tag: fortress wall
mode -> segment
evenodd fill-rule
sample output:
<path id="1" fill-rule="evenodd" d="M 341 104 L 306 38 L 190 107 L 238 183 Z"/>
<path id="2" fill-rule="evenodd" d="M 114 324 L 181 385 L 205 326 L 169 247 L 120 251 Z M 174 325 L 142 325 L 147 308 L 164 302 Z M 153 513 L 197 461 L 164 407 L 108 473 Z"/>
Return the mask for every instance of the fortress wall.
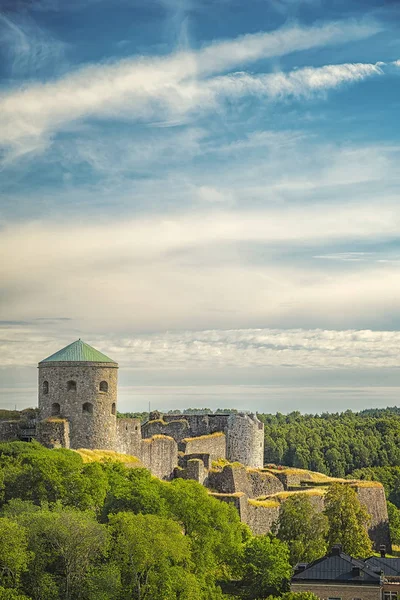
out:
<path id="1" fill-rule="evenodd" d="M 246 509 L 243 520 L 250 528 L 254 535 L 263 535 L 271 531 L 273 523 L 279 518 L 280 506 L 279 504 L 268 506 L 262 506 L 261 504 L 257 504 L 255 500 L 248 500 Z"/>
<path id="2" fill-rule="evenodd" d="M 178 421 L 184 419 L 188 424 L 189 434 L 183 437 L 198 437 L 217 432 L 225 432 L 228 425 L 229 414 L 208 414 L 188 415 L 164 415 L 163 419 L 168 422 Z"/>
<path id="3" fill-rule="evenodd" d="M 117 418 L 117 452 L 132 455 L 140 458 L 142 437 L 141 436 L 141 425 L 139 419 L 129 418 Z"/>
<path id="4" fill-rule="evenodd" d="M 161 418 L 159 419 L 153 420 L 143 424 L 141 429 L 143 438 L 146 439 L 153 437 L 155 435 L 165 435 L 173 438 L 178 443 L 186 437 L 189 437 L 191 434 L 188 422 L 185 418 L 176 419 L 176 420 L 168 422 Z"/>
<path id="5" fill-rule="evenodd" d="M 279 479 L 268 473 L 258 471 L 246 468 L 240 465 L 227 465 L 220 472 L 216 471 L 211 471 L 208 479 L 208 486 L 220 493 L 232 493 L 243 492 L 250 498 L 255 498 L 272 494 L 283 491 L 283 486 Z"/>
<path id="6" fill-rule="evenodd" d="M 214 491 L 220 494 L 233 494 L 239 491 L 244 493 L 244 490 L 237 490 L 235 486 L 234 474 L 233 472 L 235 467 L 229 466 L 223 467 L 222 471 L 218 471 L 210 470 L 207 482 L 207 486 Z"/>
<path id="7" fill-rule="evenodd" d="M 247 509 L 247 496 L 243 493 L 230 494 L 214 493 L 209 494 L 216 499 L 223 502 L 234 505 L 238 511 L 241 521 L 245 522 L 245 518 Z"/>
<path id="8" fill-rule="evenodd" d="M 382 544 L 386 545 L 387 552 L 391 552 L 391 544 L 386 499 L 384 489 L 382 485 L 377 485 L 375 481 L 369 488 L 365 483 L 359 486 L 353 486 L 360 501 L 366 508 L 371 517 L 371 519 L 368 530 L 369 536 L 373 540 L 375 549 L 379 551 L 379 546 Z"/>
<path id="9" fill-rule="evenodd" d="M 37 433 L 38 441 L 46 447 L 49 448 L 70 448 L 70 435 L 69 424 L 66 419 L 54 418 L 50 418 L 40 421 L 37 425 Z"/>
<path id="10" fill-rule="evenodd" d="M 207 470 L 211 467 L 210 460 L 210 456 L 209 454 L 199 453 L 194 453 L 192 454 L 180 455 L 178 458 L 178 465 L 183 468 L 186 468 L 187 464 L 188 461 L 194 459 L 199 459 L 203 462 L 204 466 Z"/>
<path id="11" fill-rule="evenodd" d="M 184 452 L 186 454 L 209 454 L 211 461 L 221 459 L 225 459 L 226 455 L 226 437 L 224 433 L 218 432 L 218 433 L 192 438 L 184 439 L 179 445 L 179 450 Z"/>
<path id="12" fill-rule="evenodd" d="M 153 475 L 163 479 L 169 480 L 173 477 L 174 469 L 178 463 L 178 448 L 174 439 L 162 435 L 142 440 L 141 447 L 140 458 L 145 467 L 149 469 Z"/>
<path id="13" fill-rule="evenodd" d="M 201 484 L 203 484 L 208 475 L 208 469 L 204 465 L 203 460 L 196 458 L 191 458 L 186 462 L 186 467 L 174 470 L 174 477 L 178 478 L 195 480 Z"/>
<path id="14" fill-rule="evenodd" d="M 18 440 L 20 435 L 20 427 L 19 422 L 15 421 L 0 421 L 0 442 L 6 442 Z"/>
<path id="15" fill-rule="evenodd" d="M 256 498 L 260 496 L 264 496 L 280 492 L 284 490 L 283 486 L 279 479 L 272 474 L 251 469 L 247 469 L 246 472 L 247 477 L 251 491 L 250 498 Z"/>

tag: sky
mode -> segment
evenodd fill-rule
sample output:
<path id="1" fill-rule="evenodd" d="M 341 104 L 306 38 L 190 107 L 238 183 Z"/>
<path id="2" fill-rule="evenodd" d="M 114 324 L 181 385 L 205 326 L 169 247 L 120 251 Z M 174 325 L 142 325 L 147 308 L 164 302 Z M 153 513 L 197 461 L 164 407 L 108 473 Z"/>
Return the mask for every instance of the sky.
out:
<path id="1" fill-rule="evenodd" d="M 328 412 L 399 404 L 400 387 L 400 205 L 399 200 L 400 4 L 399 0 L 13 0 L 0 0 L 0 407 L 7 408 L 34 406 L 37 402 L 37 362 L 80 337 L 119 362 L 119 411 L 196 407 L 231 407 L 264 412 Z"/>

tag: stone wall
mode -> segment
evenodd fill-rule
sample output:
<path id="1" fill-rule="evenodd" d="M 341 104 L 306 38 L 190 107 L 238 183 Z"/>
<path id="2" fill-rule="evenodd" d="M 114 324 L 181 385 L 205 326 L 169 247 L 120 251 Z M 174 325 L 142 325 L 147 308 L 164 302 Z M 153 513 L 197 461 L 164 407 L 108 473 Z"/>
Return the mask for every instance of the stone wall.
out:
<path id="1" fill-rule="evenodd" d="M 290 587 L 292 592 L 304 592 L 308 591 L 313 593 L 322 600 L 329 598 L 339 598 L 342 600 L 354 600 L 355 598 L 359 598 L 363 600 L 381 600 L 381 592 L 379 584 L 375 585 L 358 585 L 354 584 L 348 585 L 331 583 L 333 584 L 321 584 L 293 582 Z"/>
<path id="2" fill-rule="evenodd" d="M 178 462 L 178 447 L 174 439 L 169 437 L 159 435 L 151 438 L 142 440 L 140 458 L 145 467 L 146 467 L 150 470 L 152 474 L 162 479 L 170 480 L 173 476 L 174 470 Z"/>
<path id="3" fill-rule="evenodd" d="M 244 522 L 245 517 L 247 509 L 247 496 L 243 493 L 239 492 L 234 494 L 212 493 L 211 494 L 212 497 L 220 501 L 233 505 L 237 510 L 242 521 Z"/>
<path id="4" fill-rule="evenodd" d="M 228 425 L 229 415 L 225 414 L 199 414 L 195 415 L 163 415 L 163 421 L 170 423 L 184 420 L 188 425 L 189 435 L 184 435 L 181 439 L 184 437 L 198 437 L 218 432 L 225 432 Z"/>
<path id="5" fill-rule="evenodd" d="M 279 516 L 280 508 L 280 504 L 271 502 L 270 506 L 263 505 L 263 502 L 259 502 L 249 499 L 247 503 L 246 509 L 243 513 L 241 520 L 247 524 L 255 535 L 263 535 L 271 531 L 272 526 Z"/>
<path id="6" fill-rule="evenodd" d="M 68 419 L 70 426 L 70 446 L 75 449 L 82 448 L 115 450 L 117 446 L 116 433 L 117 375 L 119 369 L 115 363 L 52 362 L 48 363 L 39 363 L 39 406 L 40 416 L 42 420 L 53 416 Z M 103 380 L 108 383 L 108 391 L 100 391 L 100 384 Z M 74 382 L 77 389 L 68 389 L 68 382 Z M 59 415 L 54 409 L 59 406 Z"/>
<path id="7" fill-rule="evenodd" d="M 220 493 L 230 494 L 238 492 L 244 492 L 248 498 L 256 498 L 260 496 L 265 496 L 277 493 L 283 491 L 283 486 L 279 479 L 266 472 L 262 472 L 247 468 L 241 465 L 227 465 L 220 471 L 210 471 L 207 485 L 212 489 Z"/>
<path id="8" fill-rule="evenodd" d="M 142 426 L 142 438 L 148 438 L 158 434 L 172 436 L 178 444 L 188 438 L 199 438 L 219 432 L 227 435 L 226 446 L 226 453 L 221 458 L 226 455 L 227 459 L 232 462 L 237 461 L 246 465 L 258 468 L 263 468 L 264 442 L 264 426 L 254 414 L 237 413 L 239 414 L 163 415 L 156 414 L 157 418 L 149 421 Z"/>
<path id="9" fill-rule="evenodd" d="M 373 540 L 375 549 L 378 550 L 380 545 L 384 544 L 388 552 L 391 552 L 391 544 L 386 499 L 383 486 L 374 482 L 369 487 L 364 481 L 358 486 L 353 486 L 360 501 L 366 508 L 371 517 L 368 530 L 369 536 Z"/>
<path id="10" fill-rule="evenodd" d="M 147 439 L 152 437 L 155 435 L 165 435 L 173 438 L 177 443 L 181 442 L 184 438 L 189 437 L 191 433 L 188 421 L 184 418 L 177 419 L 172 421 L 167 421 L 163 418 L 152 420 L 143 424 L 141 430 L 143 439 Z"/>
<path id="11" fill-rule="evenodd" d="M 55 418 L 48 418 L 48 419 L 41 421 L 37 424 L 37 437 L 39 442 L 48 448 L 70 448 L 69 424 L 67 420 Z"/>
<path id="12" fill-rule="evenodd" d="M 183 440 L 178 445 L 180 451 L 186 454 L 209 454 L 210 459 L 211 461 L 221 459 L 225 459 L 226 455 L 226 438 L 225 434 L 221 432 L 218 432 L 213 434 L 192 438 L 187 438 Z"/>
<path id="13" fill-rule="evenodd" d="M 0 421 L 0 442 L 6 442 L 18 440 L 20 436 L 20 425 L 18 421 Z"/>
<path id="14" fill-rule="evenodd" d="M 121 453 L 135 456 L 140 458 L 142 437 L 141 436 L 141 425 L 139 419 L 129 418 L 117 418 L 117 451 Z"/>
<path id="15" fill-rule="evenodd" d="M 203 461 L 198 458 L 190 458 L 186 463 L 186 467 L 179 467 L 174 470 L 174 478 L 178 478 L 194 480 L 201 484 L 203 484 L 208 475 L 208 469 L 204 465 Z"/>

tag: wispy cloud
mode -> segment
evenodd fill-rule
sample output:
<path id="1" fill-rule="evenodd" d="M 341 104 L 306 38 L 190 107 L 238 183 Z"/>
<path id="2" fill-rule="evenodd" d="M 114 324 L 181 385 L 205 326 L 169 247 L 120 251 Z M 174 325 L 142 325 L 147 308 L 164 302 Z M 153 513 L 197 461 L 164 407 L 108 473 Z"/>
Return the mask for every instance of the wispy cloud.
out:
<path id="1" fill-rule="evenodd" d="M 215 78 L 208 84 L 210 89 L 230 96 L 242 96 L 246 94 L 276 98 L 288 96 L 300 97 L 335 88 L 345 83 L 360 81 L 369 77 L 383 74 L 382 63 L 374 64 L 359 64 L 327 65 L 319 68 L 307 67 L 287 73 L 277 73 L 253 76 L 245 73 L 236 73 L 230 76 Z"/>
<path id="2" fill-rule="evenodd" d="M 259 59 L 280 56 L 293 52 L 370 36 L 379 30 L 378 25 L 352 22 L 311 27 L 295 26 L 268 33 L 246 35 L 236 39 L 213 43 L 196 51 L 179 52 L 166 57 L 135 58 L 110 64 L 87 66 L 56 81 L 40 84 L 32 84 L 22 89 L 3 93 L 0 97 L 0 142 L 5 146 L 17 146 L 21 152 L 21 143 L 31 140 L 29 148 L 34 149 L 33 140 L 45 139 L 55 131 L 65 128 L 71 122 L 90 117 L 114 118 L 123 116 L 140 120 L 174 118 L 196 108 L 215 106 L 216 96 L 219 92 L 232 93 L 239 90 L 248 93 L 249 87 L 268 89 L 271 95 L 294 93 L 302 86 L 310 90 L 327 86 L 332 87 L 340 81 L 358 79 L 377 70 L 373 65 L 345 65 L 341 67 L 331 67 L 317 74 L 311 70 L 286 76 L 267 76 L 265 81 L 247 76 L 220 77 L 207 82 L 207 77 L 245 65 Z"/>
<path id="3" fill-rule="evenodd" d="M 194 369 L 264 369 L 290 366 L 295 369 L 339 369 L 397 368 L 400 333 L 395 331 L 301 329 L 279 329 L 260 328 L 256 329 L 202 330 L 185 330 L 147 334 L 139 333 L 134 336 L 89 334 L 85 340 L 111 355 L 124 369 L 146 369 L 162 371 L 177 369 L 189 370 Z M 12 328 L 3 328 L 0 323 L 0 359 L 2 366 L 31 366 L 70 342 L 74 333 L 65 328 L 55 336 L 55 331 L 42 324 L 35 326 L 14 324 Z M 11 337 L 14 344 L 9 344 Z"/>
<path id="4" fill-rule="evenodd" d="M 0 14 L 0 52 L 8 71 L 8 78 L 17 80 L 41 77 L 43 69 L 46 68 L 47 74 L 58 75 L 65 64 L 65 44 L 55 38 L 41 27 L 25 13 L 19 12 L 18 14 L 10 15 Z"/>

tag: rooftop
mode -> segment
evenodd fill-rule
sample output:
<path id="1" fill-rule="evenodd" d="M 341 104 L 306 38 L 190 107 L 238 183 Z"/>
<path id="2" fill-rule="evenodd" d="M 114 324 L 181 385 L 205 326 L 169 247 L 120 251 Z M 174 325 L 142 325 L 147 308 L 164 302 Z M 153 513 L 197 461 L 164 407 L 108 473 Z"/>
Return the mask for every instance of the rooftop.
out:
<path id="1" fill-rule="evenodd" d="M 339 548 L 333 548 L 331 553 L 307 565 L 302 565 L 302 568 L 297 570 L 292 578 L 292 582 L 311 581 L 334 581 L 338 583 L 376 584 L 380 584 L 380 569 L 376 569 L 375 565 L 370 565 L 363 561 L 355 559 L 341 551 Z"/>
<path id="2" fill-rule="evenodd" d="M 79 339 L 68 345 L 40 362 L 39 364 L 51 362 L 87 362 L 110 363 L 118 364 L 115 361 L 86 343 Z"/>

